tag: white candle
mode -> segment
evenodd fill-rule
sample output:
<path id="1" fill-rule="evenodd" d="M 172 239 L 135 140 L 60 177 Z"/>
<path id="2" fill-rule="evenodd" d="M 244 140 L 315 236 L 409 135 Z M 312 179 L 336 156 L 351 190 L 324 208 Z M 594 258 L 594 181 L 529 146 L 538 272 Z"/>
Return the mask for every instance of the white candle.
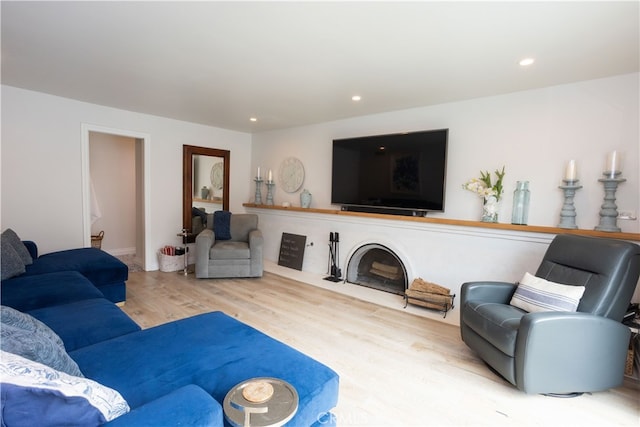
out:
<path id="1" fill-rule="evenodd" d="M 565 176 L 565 180 L 570 181 L 575 181 L 577 176 L 576 169 L 575 160 L 570 160 L 567 165 L 566 167 Z"/>
<path id="2" fill-rule="evenodd" d="M 272 170 L 270 169 L 268 173 L 268 181 L 271 182 L 272 180 Z"/>
<path id="3" fill-rule="evenodd" d="M 260 167 L 258 167 L 257 170 L 257 177 L 258 179 L 261 178 L 261 174 Z"/>
<path id="4" fill-rule="evenodd" d="M 616 150 L 610 152 L 607 157 L 607 161 L 605 167 L 605 173 L 613 177 L 615 176 L 615 172 L 620 172 L 619 161 L 619 157 Z"/>

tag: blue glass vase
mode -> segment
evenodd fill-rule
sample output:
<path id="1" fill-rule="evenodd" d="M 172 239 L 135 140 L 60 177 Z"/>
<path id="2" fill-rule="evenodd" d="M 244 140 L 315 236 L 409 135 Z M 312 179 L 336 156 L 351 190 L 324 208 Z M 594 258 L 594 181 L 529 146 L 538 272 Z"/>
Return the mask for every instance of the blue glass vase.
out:
<path id="1" fill-rule="evenodd" d="M 301 192 L 300 197 L 301 208 L 309 208 L 311 203 L 312 197 L 311 193 L 306 189 L 305 189 Z"/>
<path id="2" fill-rule="evenodd" d="M 518 225 L 528 225 L 528 215 L 530 198 L 529 183 L 528 181 L 517 181 L 516 189 L 514 191 L 512 215 L 511 223 Z"/>

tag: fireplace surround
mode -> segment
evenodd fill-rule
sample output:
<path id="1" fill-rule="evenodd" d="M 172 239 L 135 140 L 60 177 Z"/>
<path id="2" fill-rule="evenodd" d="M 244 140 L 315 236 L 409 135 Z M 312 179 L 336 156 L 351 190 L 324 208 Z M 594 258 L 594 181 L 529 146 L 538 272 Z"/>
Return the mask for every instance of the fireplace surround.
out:
<path id="1" fill-rule="evenodd" d="M 354 251 L 349 260 L 347 265 L 346 282 L 363 286 L 399 295 L 404 295 L 408 285 L 408 277 L 406 267 L 398 255 L 388 247 L 378 243 L 364 244 Z"/>

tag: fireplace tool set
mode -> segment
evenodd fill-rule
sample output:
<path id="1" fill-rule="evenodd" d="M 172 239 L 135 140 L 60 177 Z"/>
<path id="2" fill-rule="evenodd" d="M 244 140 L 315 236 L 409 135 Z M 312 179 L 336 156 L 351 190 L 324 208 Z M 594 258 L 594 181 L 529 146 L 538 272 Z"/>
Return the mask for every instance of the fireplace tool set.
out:
<path id="1" fill-rule="evenodd" d="M 342 273 L 338 265 L 339 259 L 339 232 L 330 232 L 329 237 L 329 262 L 328 273 L 331 274 L 323 279 L 335 282 L 340 282 Z"/>

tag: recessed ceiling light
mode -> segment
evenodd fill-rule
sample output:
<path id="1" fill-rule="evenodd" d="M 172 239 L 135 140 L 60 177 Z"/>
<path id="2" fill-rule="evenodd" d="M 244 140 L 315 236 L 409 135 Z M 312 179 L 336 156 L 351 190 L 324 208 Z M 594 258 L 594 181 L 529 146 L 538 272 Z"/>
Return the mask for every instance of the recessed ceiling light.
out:
<path id="1" fill-rule="evenodd" d="M 519 65 L 522 66 L 528 66 L 532 65 L 535 61 L 535 59 L 533 58 L 525 58 L 520 61 L 519 60 Z"/>
<path id="2" fill-rule="evenodd" d="M 252 122 L 257 122 L 258 119 L 255 117 L 251 117 L 249 120 Z"/>
<path id="3" fill-rule="evenodd" d="M 351 99 L 356 102 L 361 100 L 361 96 L 357 95 L 353 95 Z"/>

